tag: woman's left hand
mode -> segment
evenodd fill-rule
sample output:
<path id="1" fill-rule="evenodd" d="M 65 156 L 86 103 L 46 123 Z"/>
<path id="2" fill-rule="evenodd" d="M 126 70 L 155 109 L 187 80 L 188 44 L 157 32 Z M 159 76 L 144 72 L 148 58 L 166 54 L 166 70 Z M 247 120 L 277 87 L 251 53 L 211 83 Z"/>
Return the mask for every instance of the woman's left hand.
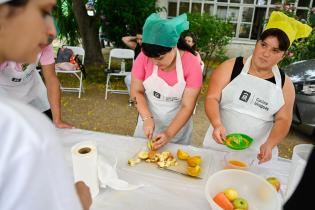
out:
<path id="1" fill-rule="evenodd" d="M 258 160 L 259 160 L 259 164 L 269 161 L 272 157 L 272 146 L 271 146 L 267 143 L 265 143 L 260 146 L 260 152 L 257 156 Z"/>
<path id="2" fill-rule="evenodd" d="M 170 141 L 170 137 L 164 132 L 159 134 L 158 134 L 155 139 L 154 142 L 154 148 L 157 149 L 158 149 L 165 145 Z"/>

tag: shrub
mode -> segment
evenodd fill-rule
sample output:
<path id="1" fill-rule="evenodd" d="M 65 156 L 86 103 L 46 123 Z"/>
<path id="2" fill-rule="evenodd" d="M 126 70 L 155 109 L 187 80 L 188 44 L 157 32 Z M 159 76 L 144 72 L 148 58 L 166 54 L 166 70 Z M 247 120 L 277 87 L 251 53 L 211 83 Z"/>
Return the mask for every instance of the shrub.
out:
<path id="1" fill-rule="evenodd" d="M 313 29 L 309 37 L 297 40 L 293 42 L 291 46 L 288 50 L 287 54 L 283 60 L 279 63 L 279 66 L 282 67 L 286 66 L 294 62 L 303 60 L 314 59 L 315 57 L 315 28 L 314 30 L 315 24 L 315 7 L 310 9 L 308 15 L 307 20 L 302 19 L 301 22 L 304 22 L 310 25 Z M 285 2 L 284 4 L 280 6 L 276 9 L 286 14 L 291 17 L 293 17 L 297 19 L 299 19 L 295 14 L 294 12 L 295 8 L 292 3 Z"/>
<path id="2" fill-rule="evenodd" d="M 198 13 L 187 14 L 190 24 L 189 30 L 193 32 L 196 37 L 197 47 L 204 55 L 202 59 L 205 61 L 209 60 L 212 57 L 222 60 L 226 59 L 225 52 L 225 48 L 230 42 L 233 36 L 233 26 L 229 21 L 225 21 L 217 17 L 206 14 L 201 15 Z M 206 69 L 208 69 L 209 62 L 206 62 Z"/>

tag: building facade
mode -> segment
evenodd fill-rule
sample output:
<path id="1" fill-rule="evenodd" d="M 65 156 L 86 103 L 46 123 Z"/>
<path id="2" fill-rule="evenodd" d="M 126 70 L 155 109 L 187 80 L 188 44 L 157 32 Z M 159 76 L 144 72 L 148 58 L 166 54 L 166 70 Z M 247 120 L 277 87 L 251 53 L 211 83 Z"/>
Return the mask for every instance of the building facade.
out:
<path id="1" fill-rule="evenodd" d="M 275 8 L 284 3 L 284 0 L 207 0 L 158 0 L 158 6 L 167 8 L 164 14 L 167 17 L 173 17 L 187 12 L 204 14 L 205 13 L 219 17 L 225 20 L 229 19 L 234 26 L 234 37 L 227 54 L 232 57 L 240 55 L 245 56 L 249 55 L 258 37 L 263 29 L 264 21 L 268 19 L 271 13 Z M 297 16 L 301 19 L 307 19 L 307 15 L 310 8 L 315 7 L 315 0 L 289 0 L 289 3 L 296 8 L 295 11 Z"/>

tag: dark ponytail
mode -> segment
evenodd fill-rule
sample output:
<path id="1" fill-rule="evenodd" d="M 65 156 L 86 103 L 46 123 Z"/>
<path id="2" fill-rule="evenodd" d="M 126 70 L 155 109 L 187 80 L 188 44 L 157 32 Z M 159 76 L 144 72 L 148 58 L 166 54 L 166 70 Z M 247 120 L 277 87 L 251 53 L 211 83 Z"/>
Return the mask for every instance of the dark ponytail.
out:
<path id="1" fill-rule="evenodd" d="M 178 41 L 177 45 L 178 49 L 190 52 L 191 53 L 196 56 L 197 54 L 195 50 L 187 44 L 184 38 L 184 37 L 181 36 Z"/>

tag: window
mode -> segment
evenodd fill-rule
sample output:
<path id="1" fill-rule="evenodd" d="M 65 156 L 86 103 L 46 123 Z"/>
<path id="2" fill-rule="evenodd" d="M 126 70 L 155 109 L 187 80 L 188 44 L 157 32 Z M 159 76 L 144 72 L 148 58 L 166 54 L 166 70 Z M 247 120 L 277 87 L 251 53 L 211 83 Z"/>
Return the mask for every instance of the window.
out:
<path id="1" fill-rule="evenodd" d="M 265 17 L 266 15 L 266 8 L 262 8 L 256 7 L 255 10 L 253 24 L 253 28 L 252 33 L 250 38 L 254 40 L 256 40 L 263 30 Z"/>
<path id="2" fill-rule="evenodd" d="M 307 19 L 307 15 L 310 7 L 315 7 L 315 0 L 163 0 L 168 2 L 168 16 L 171 17 L 187 12 L 200 13 L 200 14 L 204 13 L 217 16 L 225 20 L 229 20 L 233 25 L 235 35 L 235 39 L 246 40 L 256 40 L 262 32 L 267 20 L 270 16 L 271 12 L 275 10 L 278 5 L 286 1 L 296 5 L 296 14 L 302 21 Z"/>
<path id="3" fill-rule="evenodd" d="M 201 8 L 202 4 L 200 3 L 192 3 L 191 13 L 200 13 L 201 12 Z"/>
<path id="4" fill-rule="evenodd" d="M 216 15 L 220 18 L 224 20 L 226 20 L 227 12 L 227 6 L 217 6 L 217 14 Z"/>
<path id="5" fill-rule="evenodd" d="M 173 17 L 175 17 L 177 14 L 177 3 L 175 2 L 169 2 L 168 5 L 168 16 Z"/>
<path id="6" fill-rule="evenodd" d="M 309 7 L 310 5 L 310 0 L 299 0 L 298 3 L 298 7 Z"/>
<path id="7" fill-rule="evenodd" d="M 281 0 L 271 0 L 271 4 L 279 5 L 283 3 L 282 2 Z"/>
<path id="8" fill-rule="evenodd" d="M 189 12 L 189 1 L 187 2 L 188 1 L 182 2 L 181 0 L 179 10 L 179 15 L 185 13 Z"/>
<path id="9" fill-rule="evenodd" d="M 229 18 L 231 22 L 236 22 L 238 21 L 239 11 L 239 7 L 229 7 L 228 14 L 228 20 Z"/>
<path id="10" fill-rule="evenodd" d="M 212 4 L 204 4 L 204 8 L 203 12 L 211 15 L 214 15 L 214 5 Z"/>

